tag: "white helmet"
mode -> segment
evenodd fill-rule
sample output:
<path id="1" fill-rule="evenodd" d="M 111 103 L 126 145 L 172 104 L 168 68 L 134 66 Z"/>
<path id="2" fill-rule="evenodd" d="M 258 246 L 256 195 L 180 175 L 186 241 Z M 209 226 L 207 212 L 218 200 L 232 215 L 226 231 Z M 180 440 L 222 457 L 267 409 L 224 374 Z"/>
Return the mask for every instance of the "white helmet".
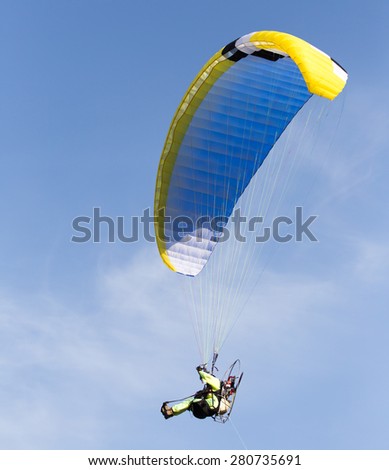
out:
<path id="1" fill-rule="evenodd" d="M 230 410 L 231 406 L 231 404 L 227 399 L 223 397 L 220 402 L 219 411 L 218 409 L 218 414 L 222 415 L 226 413 Z"/>

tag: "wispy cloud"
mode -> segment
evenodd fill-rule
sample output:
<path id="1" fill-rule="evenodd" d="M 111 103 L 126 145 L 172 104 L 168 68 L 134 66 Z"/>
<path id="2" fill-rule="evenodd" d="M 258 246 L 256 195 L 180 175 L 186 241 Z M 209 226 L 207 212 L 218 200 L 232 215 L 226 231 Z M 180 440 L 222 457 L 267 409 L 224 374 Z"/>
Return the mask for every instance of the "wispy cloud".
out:
<path id="1" fill-rule="evenodd" d="M 103 430 L 108 410 L 122 408 L 136 414 L 140 401 L 149 399 L 156 392 L 148 383 L 149 377 L 162 384 L 170 373 L 172 384 L 176 375 L 160 364 L 175 361 L 175 368 L 180 367 L 181 360 L 176 351 L 182 351 L 185 357 L 185 344 L 191 336 L 187 313 L 180 305 L 180 296 L 161 267 L 145 252 L 124 268 L 115 268 L 97 280 L 95 293 L 101 307 L 93 311 L 86 311 L 74 305 L 66 305 L 46 292 L 27 299 L 10 292 L 3 293 L 0 311 L 1 331 L 0 336 L 1 392 L 2 402 L 7 404 L 0 416 L 0 441 L 4 448 L 29 448 L 58 446 L 61 438 L 85 447 L 94 446 Z"/>
<path id="2" fill-rule="evenodd" d="M 356 244 L 357 255 L 354 266 L 355 266 L 355 273 L 361 280 L 370 284 L 374 284 L 379 285 L 387 282 L 389 275 L 389 247 L 387 242 L 381 242 L 373 239 L 371 240 L 359 240 Z"/>

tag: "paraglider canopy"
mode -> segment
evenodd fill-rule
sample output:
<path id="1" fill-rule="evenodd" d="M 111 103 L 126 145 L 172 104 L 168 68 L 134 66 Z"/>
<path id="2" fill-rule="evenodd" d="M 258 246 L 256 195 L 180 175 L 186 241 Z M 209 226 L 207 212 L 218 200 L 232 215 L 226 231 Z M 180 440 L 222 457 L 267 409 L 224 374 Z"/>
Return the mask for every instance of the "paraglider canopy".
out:
<path id="1" fill-rule="evenodd" d="M 157 177 L 155 196 L 155 227 L 159 252 L 166 265 L 175 272 L 195 277 L 206 265 L 238 200 L 287 126 L 313 94 L 332 100 L 341 92 L 347 81 L 347 72 L 325 53 L 301 39 L 286 33 L 271 31 L 261 31 L 245 35 L 225 46 L 206 63 L 190 86 L 177 110 L 170 127 L 160 161 Z"/>

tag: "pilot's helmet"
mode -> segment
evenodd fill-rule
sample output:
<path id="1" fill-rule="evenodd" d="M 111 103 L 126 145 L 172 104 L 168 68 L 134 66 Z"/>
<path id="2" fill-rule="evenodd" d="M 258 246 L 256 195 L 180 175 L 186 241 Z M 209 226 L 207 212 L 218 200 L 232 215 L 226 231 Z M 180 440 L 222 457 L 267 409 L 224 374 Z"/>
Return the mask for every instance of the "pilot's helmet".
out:
<path id="1" fill-rule="evenodd" d="M 231 404 L 226 398 L 222 398 L 220 402 L 220 405 L 218 413 L 221 415 L 225 414 L 226 413 L 230 410 L 231 406 Z"/>

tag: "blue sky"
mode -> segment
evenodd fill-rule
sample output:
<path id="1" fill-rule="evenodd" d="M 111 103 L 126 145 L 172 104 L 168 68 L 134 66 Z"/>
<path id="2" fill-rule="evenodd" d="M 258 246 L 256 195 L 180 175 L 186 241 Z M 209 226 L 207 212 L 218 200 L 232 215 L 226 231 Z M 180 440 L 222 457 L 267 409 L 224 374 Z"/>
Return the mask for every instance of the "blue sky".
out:
<path id="1" fill-rule="evenodd" d="M 276 8 L 264 2 L 198 1 L 38 1 L 4 0 L 0 6 L 2 71 L 0 78 L 1 229 L 0 234 L 0 399 L 4 406 L 0 416 L 0 446 L 4 449 L 388 449 L 389 435 L 389 409 L 387 288 L 389 249 L 387 244 L 388 102 L 387 78 L 389 69 L 384 42 L 389 16 L 386 2 L 278 2 Z M 188 414 L 165 422 L 158 411 L 163 400 L 187 395 L 199 387 L 195 370 L 198 360 L 187 301 L 180 281 L 162 265 L 154 245 L 142 241 L 138 243 L 71 243 L 73 218 L 92 215 L 93 206 L 112 217 L 141 215 L 144 208 L 152 207 L 156 172 L 163 143 L 173 113 L 192 78 L 213 53 L 242 34 L 267 29 L 289 32 L 326 51 L 348 70 L 350 78 L 345 94 L 342 118 L 311 207 L 318 215 L 319 244 L 287 245 L 268 267 L 223 351 L 222 366 L 240 356 L 246 374 L 231 422 L 223 426 L 197 421 Z"/>

